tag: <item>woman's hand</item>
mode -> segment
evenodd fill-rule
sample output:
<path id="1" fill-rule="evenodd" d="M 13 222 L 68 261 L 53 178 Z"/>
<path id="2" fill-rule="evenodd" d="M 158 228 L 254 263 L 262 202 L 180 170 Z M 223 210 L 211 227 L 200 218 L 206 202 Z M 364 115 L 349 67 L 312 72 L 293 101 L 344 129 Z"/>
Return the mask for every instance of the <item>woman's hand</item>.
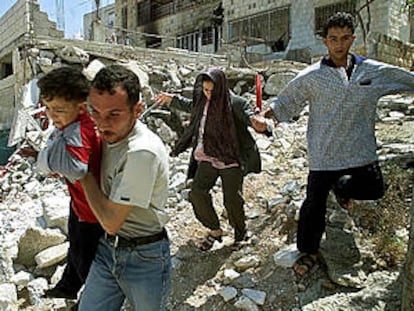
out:
<path id="1" fill-rule="evenodd" d="M 174 95 L 169 93 L 163 92 L 162 92 L 157 95 L 155 95 L 152 99 L 155 103 L 155 104 L 159 105 L 163 106 L 161 105 L 169 104 L 172 100 L 174 96 Z"/>

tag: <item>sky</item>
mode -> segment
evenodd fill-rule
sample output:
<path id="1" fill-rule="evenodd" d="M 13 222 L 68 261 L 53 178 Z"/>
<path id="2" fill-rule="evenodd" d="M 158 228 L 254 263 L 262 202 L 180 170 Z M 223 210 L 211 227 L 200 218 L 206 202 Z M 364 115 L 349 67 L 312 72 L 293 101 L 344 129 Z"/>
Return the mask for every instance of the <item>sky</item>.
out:
<path id="1" fill-rule="evenodd" d="M 83 32 L 83 15 L 90 12 L 94 10 L 95 0 L 63 0 L 64 4 L 65 22 L 65 38 L 74 38 L 78 34 Z M 36 0 L 40 5 L 41 10 L 47 13 L 50 20 L 55 21 L 57 16 L 56 11 L 56 0 Z M 0 16 L 7 12 L 7 10 L 18 0 L 0 0 Z M 114 3 L 114 0 L 101 0 L 101 7 Z"/>

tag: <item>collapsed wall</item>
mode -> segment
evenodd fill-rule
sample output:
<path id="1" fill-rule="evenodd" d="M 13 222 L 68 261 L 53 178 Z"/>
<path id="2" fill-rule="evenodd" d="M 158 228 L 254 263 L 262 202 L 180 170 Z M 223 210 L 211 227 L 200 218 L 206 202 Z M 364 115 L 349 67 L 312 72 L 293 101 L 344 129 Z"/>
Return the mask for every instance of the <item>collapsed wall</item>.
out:
<path id="1" fill-rule="evenodd" d="M 16 99 L 22 82 L 26 77 L 22 73 L 24 72 L 20 66 L 21 60 L 26 58 L 26 49 L 33 44 L 32 39 L 36 36 L 47 36 L 53 38 L 63 38 L 64 35 L 62 31 L 56 29 L 56 23 L 49 20 L 48 15 L 40 9 L 38 2 L 32 1 L 18 0 L 0 19 L 0 122 L 0 131 L 6 129 L 10 128 Z"/>

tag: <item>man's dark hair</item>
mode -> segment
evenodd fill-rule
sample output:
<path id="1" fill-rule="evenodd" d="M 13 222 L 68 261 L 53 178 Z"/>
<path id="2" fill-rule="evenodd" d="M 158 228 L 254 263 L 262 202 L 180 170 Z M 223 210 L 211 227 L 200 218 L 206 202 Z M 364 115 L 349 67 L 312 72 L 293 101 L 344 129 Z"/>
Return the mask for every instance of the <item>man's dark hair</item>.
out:
<path id="1" fill-rule="evenodd" d="M 55 98 L 61 98 L 69 102 L 77 103 L 82 102 L 87 100 L 90 85 L 89 82 L 80 69 L 73 67 L 65 66 L 52 70 L 38 80 L 37 85 L 40 90 L 40 95 L 42 99 L 49 101 Z"/>
<path id="2" fill-rule="evenodd" d="M 325 25 L 324 26 L 322 34 L 323 37 L 326 38 L 329 29 L 334 27 L 338 27 L 342 28 L 347 27 L 351 29 L 353 35 L 355 28 L 354 23 L 354 19 L 352 15 L 352 14 L 345 12 L 338 12 L 333 15 L 329 17 Z"/>
<path id="3" fill-rule="evenodd" d="M 128 97 L 128 105 L 133 106 L 140 100 L 140 94 L 141 90 L 140 83 L 138 76 L 132 71 L 123 66 L 119 65 L 111 65 L 101 69 L 96 75 L 92 82 L 92 87 L 102 92 L 107 92 L 111 95 L 115 93 L 115 88 L 119 86 L 124 89 L 127 93 Z"/>

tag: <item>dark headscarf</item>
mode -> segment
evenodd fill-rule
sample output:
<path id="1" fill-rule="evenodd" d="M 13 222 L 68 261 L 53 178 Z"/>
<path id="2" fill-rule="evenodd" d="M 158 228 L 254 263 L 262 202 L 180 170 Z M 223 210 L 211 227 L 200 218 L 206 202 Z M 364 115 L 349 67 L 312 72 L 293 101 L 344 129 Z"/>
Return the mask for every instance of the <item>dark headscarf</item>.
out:
<path id="1" fill-rule="evenodd" d="M 203 139 L 204 151 L 208 156 L 214 157 L 227 164 L 236 162 L 240 164 L 239 157 L 239 147 L 237 138 L 235 125 L 232 112 L 230 94 L 227 80 L 223 71 L 217 68 L 211 68 L 199 75 L 196 79 L 193 95 L 193 102 L 197 106 L 201 104 L 203 108 L 207 99 L 203 92 L 202 85 L 203 81 L 213 81 L 214 87 L 208 109 Z"/>

